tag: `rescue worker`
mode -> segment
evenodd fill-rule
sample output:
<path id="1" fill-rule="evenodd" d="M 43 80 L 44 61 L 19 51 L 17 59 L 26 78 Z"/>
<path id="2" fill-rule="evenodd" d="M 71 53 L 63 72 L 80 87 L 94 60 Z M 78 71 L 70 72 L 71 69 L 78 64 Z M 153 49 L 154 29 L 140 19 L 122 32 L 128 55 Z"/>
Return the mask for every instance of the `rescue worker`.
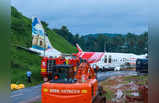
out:
<path id="1" fill-rule="evenodd" d="M 27 71 L 26 76 L 27 74 L 28 82 L 28 83 L 32 83 L 31 78 L 32 72 L 31 71 Z"/>
<path id="2" fill-rule="evenodd" d="M 59 70 L 57 68 L 54 74 L 54 80 L 58 80 L 60 76 L 59 75 Z"/>

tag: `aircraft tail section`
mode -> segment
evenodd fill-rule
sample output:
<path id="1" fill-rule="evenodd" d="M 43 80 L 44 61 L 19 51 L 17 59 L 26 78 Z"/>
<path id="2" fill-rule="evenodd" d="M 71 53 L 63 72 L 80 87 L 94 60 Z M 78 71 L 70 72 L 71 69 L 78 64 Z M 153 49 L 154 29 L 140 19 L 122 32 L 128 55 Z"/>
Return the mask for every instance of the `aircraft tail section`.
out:
<path id="1" fill-rule="evenodd" d="M 76 42 L 76 46 L 79 52 L 83 52 L 83 51 L 77 43 Z"/>
<path id="2" fill-rule="evenodd" d="M 43 27 L 41 23 L 39 18 L 35 17 L 33 17 L 32 20 L 32 48 L 40 50 L 46 50 L 52 48 L 52 46 L 49 40 L 47 35 L 46 35 Z"/>
<path id="3" fill-rule="evenodd" d="M 46 34 L 42 25 L 39 18 L 35 17 L 33 17 L 32 20 L 32 48 L 30 49 L 35 50 L 41 52 L 41 53 L 45 51 L 45 55 L 51 56 L 52 55 L 60 54 L 62 52 L 60 52 L 54 48 L 53 47 L 51 44 L 51 42 L 50 42 L 47 34 Z"/>

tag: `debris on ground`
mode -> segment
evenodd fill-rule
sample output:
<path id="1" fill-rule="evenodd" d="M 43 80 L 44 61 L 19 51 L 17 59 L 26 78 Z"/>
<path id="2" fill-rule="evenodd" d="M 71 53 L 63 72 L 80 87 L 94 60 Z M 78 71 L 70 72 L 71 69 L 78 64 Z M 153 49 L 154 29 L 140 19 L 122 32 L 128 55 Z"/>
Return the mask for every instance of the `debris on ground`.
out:
<path id="1" fill-rule="evenodd" d="M 25 88 L 24 84 L 10 84 L 10 89 L 13 90 L 17 90 Z"/>
<path id="2" fill-rule="evenodd" d="M 108 93 L 106 93 L 107 102 L 105 103 L 147 103 L 148 99 L 148 77 L 147 75 L 144 75 L 140 76 L 115 76 L 111 77 L 106 80 L 101 82 L 100 84 L 102 85 L 104 90 Z"/>

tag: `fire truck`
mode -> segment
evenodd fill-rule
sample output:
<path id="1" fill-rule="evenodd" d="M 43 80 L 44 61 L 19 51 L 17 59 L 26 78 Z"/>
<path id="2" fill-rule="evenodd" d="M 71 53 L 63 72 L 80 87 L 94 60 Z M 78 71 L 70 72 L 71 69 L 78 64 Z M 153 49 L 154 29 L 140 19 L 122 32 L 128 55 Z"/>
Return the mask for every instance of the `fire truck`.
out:
<path id="1" fill-rule="evenodd" d="M 72 65 L 72 67 L 75 71 L 78 65 L 79 67 L 79 65 L 82 60 L 82 59 L 73 55 L 68 55 L 66 56 L 61 56 L 57 58 L 49 57 L 43 57 L 41 61 L 41 76 L 43 77 L 44 81 L 47 81 L 52 79 L 52 72 L 53 74 L 52 68 L 54 68 L 56 64 L 57 65 Z"/>
<path id="2" fill-rule="evenodd" d="M 79 59 L 81 58 L 75 57 L 74 56 L 70 58 L 63 57 L 55 58 L 50 58 L 46 57 L 42 59 L 41 70 L 41 74 L 44 78 L 48 78 L 49 81 L 42 84 L 41 95 L 42 99 L 42 103 L 105 103 L 106 101 L 102 87 L 98 86 L 98 82 L 96 78 L 96 72 L 95 74 L 94 69 L 91 68 L 90 64 L 83 60 Z"/>

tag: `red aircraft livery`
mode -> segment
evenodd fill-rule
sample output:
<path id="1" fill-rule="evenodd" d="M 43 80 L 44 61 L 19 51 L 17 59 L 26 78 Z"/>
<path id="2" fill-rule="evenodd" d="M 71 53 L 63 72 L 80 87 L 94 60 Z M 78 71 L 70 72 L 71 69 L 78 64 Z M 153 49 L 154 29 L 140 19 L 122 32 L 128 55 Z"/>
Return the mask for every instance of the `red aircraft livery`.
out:
<path id="1" fill-rule="evenodd" d="M 100 60 L 104 54 L 105 53 L 99 52 L 83 52 L 83 50 L 78 46 L 80 45 L 76 44 L 78 51 L 79 51 L 76 55 L 82 58 L 83 59 L 87 60 L 89 63 L 95 63 L 99 61 L 100 61 Z"/>

